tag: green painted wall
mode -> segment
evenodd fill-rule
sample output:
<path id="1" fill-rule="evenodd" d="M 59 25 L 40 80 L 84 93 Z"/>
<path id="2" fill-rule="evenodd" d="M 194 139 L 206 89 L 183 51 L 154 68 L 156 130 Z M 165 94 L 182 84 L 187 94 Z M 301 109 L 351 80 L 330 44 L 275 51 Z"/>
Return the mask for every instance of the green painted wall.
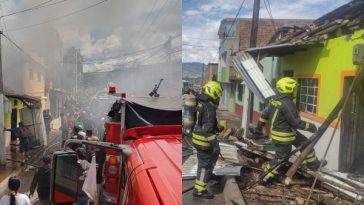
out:
<path id="1" fill-rule="evenodd" d="M 318 103 L 319 109 L 317 113 L 319 117 L 326 118 L 338 101 L 341 94 L 341 77 L 342 71 L 347 71 L 356 69 L 356 66 L 352 64 L 353 46 L 360 43 L 364 43 L 362 36 L 364 30 L 360 30 L 349 36 L 343 36 L 327 40 L 322 48 L 311 48 L 303 52 L 297 52 L 291 55 L 283 56 L 280 60 L 281 65 L 280 74 L 282 74 L 284 70 L 294 70 L 294 76 L 296 77 L 301 75 L 314 74 L 320 74 L 319 90 L 320 94 Z"/>
<path id="2" fill-rule="evenodd" d="M 226 83 L 230 82 L 229 81 L 229 69 L 227 67 L 223 67 L 221 68 L 220 77 L 220 81 Z"/>
<path id="3" fill-rule="evenodd" d="M 277 76 L 278 69 L 277 65 L 277 61 L 278 61 L 277 57 L 266 57 L 259 61 L 259 62 L 263 67 L 263 73 L 265 77 L 268 82 L 272 83 L 272 80 L 276 78 Z M 253 107 L 254 111 L 260 112 L 259 107 L 260 100 L 256 97 L 254 97 L 254 105 Z M 264 103 L 263 101 L 262 103 Z"/>

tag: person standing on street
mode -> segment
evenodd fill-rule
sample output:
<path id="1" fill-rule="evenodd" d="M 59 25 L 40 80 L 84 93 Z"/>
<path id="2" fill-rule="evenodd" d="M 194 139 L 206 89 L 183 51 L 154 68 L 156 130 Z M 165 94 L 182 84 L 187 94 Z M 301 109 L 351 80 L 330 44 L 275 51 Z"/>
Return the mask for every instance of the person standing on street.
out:
<path id="1" fill-rule="evenodd" d="M 298 129 L 308 131 L 314 134 L 317 130 L 316 126 L 312 123 L 301 120 L 299 113 L 293 101 L 295 91 L 298 83 L 293 78 L 285 77 L 276 82 L 276 87 L 278 94 L 271 100 L 266 108 L 262 112 L 257 126 L 253 131 L 253 135 L 260 136 L 264 133 L 262 131 L 267 122 L 270 121 L 270 135 L 275 146 L 275 158 L 265 165 L 264 169 L 267 174 L 262 183 L 267 183 L 269 184 L 273 177 L 278 174 L 277 168 L 271 170 L 278 162 L 284 159 L 288 160 L 287 158 L 291 151 L 293 145 L 297 147 L 304 143 L 307 139 L 304 135 L 296 130 Z M 305 159 L 307 168 L 314 171 L 318 169 L 321 163 L 317 158 L 314 150 L 312 149 Z M 325 160 L 324 165 L 327 163 Z"/>
<path id="2" fill-rule="evenodd" d="M 90 167 L 90 163 L 87 160 L 87 154 L 85 149 L 80 147 L 76 149 L 77 161 L 77 189 L 76 200 L 75 204 L 78 205 L 89 205 L 89 199 L 87 195 L 82 189 L 82 187 L 87 175 L 87 173 Z"/>
<path id="3" fill-rule="evenodd" d="M 43 113 L 44 123 L 45 123 L 47 138 L 50 132 L 51 128 L 51 126 L 50 125 L 52 121 L 52 116 L 50 115 L 50 111 L 48 110 L 44 110 Z"/>
<path id="4" fill-rule="evenodd" d="M 18 177 L 14 176 L 12 178 L 11 176 L 8 182 L 8 187 L 10 191 L 10 193 L 6 195 L 3 196 L 0 200 L 0 205 L 31 205 L 30 200 L 27 195 L 20 193 L 18 193 L 18 190 L 20 186 L 20 181 Z"/>
<path id="5" fill-rule="evenodd" d="M 63 113 L 60 114 L 61 121 L 61 125 L 60 129 L 61 131 L 62 143 L 61 147 L 63 148 L 65 141 L 68 139 L 69 135 L 69 129 L 67 124 L 67 120 Z"/>
<path id="6" fill-rule="evenodd" d="M 30 187 L 30 191 L 29 198 L 32 198 L 36 188 L 37 188 L 38 197 L 40 204 L 41 205 L 50 205 L 50 185 L 51 169 L 50 164 L 52 159 L 48 156 L 44 156 L 42 159 L 43 163 L 43 166 L 38 169 L 34 176 Z"/>
<path id="7" fill-rule="evenodd" d="M 196 121 L 194 129 L 192 135 L 192 140 L 193 144 L 197 151 L 198 166 L 197 171 L 197 175 L 193 192 L 193 196 L 198 197 L 209 199 L 215 198 L 213 194 L 207 191 L 207 185 L 210 179 L 215 180 L 219 180 L 220 178 L 212 173 L 215 165 L 220 153 L 219 143 L 216 137 L 216 133 L 222 131 L 222 128 L 218 125 L 216 116 L 216 112 L 222 92 L 221 86 L 218 82 L 214 81 L 209 81 L 203 86 L 203 90 L 201 94 L 197 95 Z"/>
<path id="8" fill-rule="evenodd" d="M 22 154 L 23 158 L 23 162 L 24 162 L 30 158 L 30 155 L 28 155 L 29 147 L 29 138 L 31 135 L 31 133 L 28 127 L 24 125 L 25 124 L 21 121 L 17 124 L 20 125 L 16 128 L 8 129 L 3 129 L 6 131 L 13 131 L 19 138 L 19 152 Z"/>

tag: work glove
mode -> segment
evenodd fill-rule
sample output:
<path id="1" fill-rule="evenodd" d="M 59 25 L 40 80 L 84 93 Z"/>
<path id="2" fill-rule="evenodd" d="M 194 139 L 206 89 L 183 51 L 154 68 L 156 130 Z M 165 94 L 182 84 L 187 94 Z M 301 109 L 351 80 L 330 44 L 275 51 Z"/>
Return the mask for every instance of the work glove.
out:
<path id="1" fill-rule="evenodd" d="M 253 138 L 257 138 L 262 136 L 263 134 L 262 127 L 258 126 L 256 128 L 250 127 L 249 128 L 250 133 L 252 134 Z"/>
<path id="2" fill-rule="evenodd" d="M 312 133 L 316 133 L 317 132 L 317 128 L 313 123 L 309 123 L 309 125 L 307 129 L 306 130 Z"/>
<path id="3" fill-rule="evenodd" d="M 222 126 L 218 124 L 217 126 L 217 130 L 219 134 L 220 133 L 225 129 L 224 126 Z"/>

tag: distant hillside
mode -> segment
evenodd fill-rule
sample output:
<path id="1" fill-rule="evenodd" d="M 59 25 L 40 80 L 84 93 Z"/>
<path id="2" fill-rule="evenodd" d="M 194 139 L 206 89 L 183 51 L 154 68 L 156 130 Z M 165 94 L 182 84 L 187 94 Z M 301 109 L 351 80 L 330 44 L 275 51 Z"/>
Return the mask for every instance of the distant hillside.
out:
<path id="1" fill-rule="evenodd" d="M 182 77 L 183 79 L 194 78 L 202 78 L 204 65 L 203 63 L 182 63 Z"/>

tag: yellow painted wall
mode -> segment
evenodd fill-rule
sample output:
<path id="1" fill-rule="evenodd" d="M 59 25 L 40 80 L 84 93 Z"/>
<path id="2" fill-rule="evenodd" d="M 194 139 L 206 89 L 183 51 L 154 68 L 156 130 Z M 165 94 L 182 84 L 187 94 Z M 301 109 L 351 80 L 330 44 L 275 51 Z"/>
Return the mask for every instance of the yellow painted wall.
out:
<path id="1" fill-rule="evenodd" d="M 294 70 L 294 77 L 298 77 L 314 75 L 319 78 L 319 89 L 318 110 L 316 116 L 320 118 L 326 118 L 340 99 L 342 90 L 342 75 L 350 75 L 350 70 L 354 72 L 358 67 L 352 64 L 353 47 L 354 45 L 364 43 L 364 39 L 360 36 L 363 34 L 363 30 L 355 32 L 352 36 L 343 36 L 332 39 L 326 41 L 323 48 L 311 48 L 303 52 L 297 52 L 291 55 L 286 55 L 281 58 L 281 63 L 280 74 L 285 70 Z"/>
<path id="2" fill-rule="evenodd" d="M 7 98 L 10 100 L 11 104 L 11 108 L 14 109 L 16 108 L 17 110 L 17 117 L 18 115 L 17 120 L 18 118 L 17 124 L 20 120 L 20 109 L 24 108 L 24 106 L 23 102 L 17 99 L 11 98 Z M 5 113 L 5 120 L 4 118 L 5 123 L 5 127 L 7 128 L 11 128 L 11 113 Z M 17 100 L 17 105 L 15 105 L 15 100 Z"/>

